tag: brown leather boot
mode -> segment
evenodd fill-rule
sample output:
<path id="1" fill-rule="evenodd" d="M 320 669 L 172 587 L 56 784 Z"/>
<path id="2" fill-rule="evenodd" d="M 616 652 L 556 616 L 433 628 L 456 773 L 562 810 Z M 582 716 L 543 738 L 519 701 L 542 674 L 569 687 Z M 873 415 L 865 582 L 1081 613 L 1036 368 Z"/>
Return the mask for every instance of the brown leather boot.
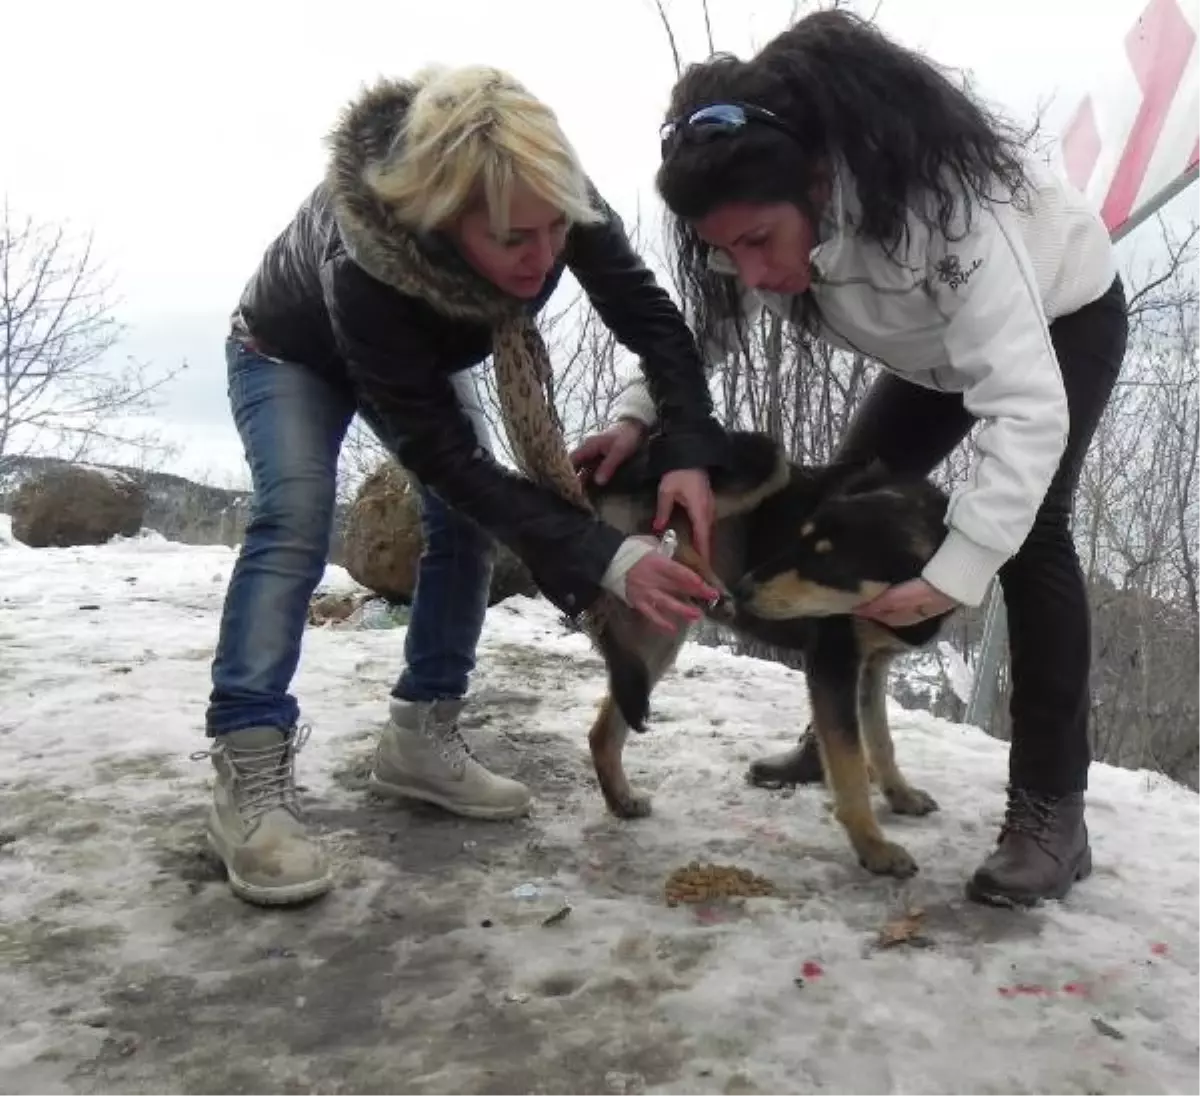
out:
<path id="1" fill-rule="evenodd" d="M 967 897 L 978 902 L 996 905 L 1035 905 L 1045 899 L 1062 899 L 1075 883 L 1091 874 L 1092 858 L 1084 816 L 1084 793 L 1053 797 L 1009 787 L 1006 815 L 995 850 L 977 870 L 967 886 Z"/>
<path id="2" fill-rule="evenodd" d="M 788 785 L 823 783 L 823 769 L 818 744 L 810 726 L 800 737 L 797 746 L 789 750 L 762 758 L 751 763 L 747 772 L 747 782 L 760 787 L 776 788 Z"/>

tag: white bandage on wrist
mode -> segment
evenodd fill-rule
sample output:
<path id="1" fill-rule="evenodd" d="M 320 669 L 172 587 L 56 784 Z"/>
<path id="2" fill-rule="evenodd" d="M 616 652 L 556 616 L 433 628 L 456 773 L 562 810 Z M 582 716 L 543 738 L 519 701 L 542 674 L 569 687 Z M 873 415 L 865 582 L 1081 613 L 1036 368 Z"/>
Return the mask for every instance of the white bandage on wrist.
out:
<path id="1" fill-rule="evenodd" d="M 657 549 L 655 544 L 640 537 L 627 537 L 618 548 L 601 580 L 601 585 L 608 591 L 618 597 L 627 604 L 626 577 L 631 568 L 646 555 L 655 553 Z"/>

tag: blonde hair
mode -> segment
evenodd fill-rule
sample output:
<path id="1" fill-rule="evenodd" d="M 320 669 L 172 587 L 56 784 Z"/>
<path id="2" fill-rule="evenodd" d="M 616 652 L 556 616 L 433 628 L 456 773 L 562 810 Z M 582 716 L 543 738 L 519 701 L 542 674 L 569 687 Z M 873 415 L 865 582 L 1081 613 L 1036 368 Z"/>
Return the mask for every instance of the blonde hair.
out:
<path id="1" fill-rule="evenodd" d="M 577 223 L 594 223 L 602 218 L 590 199 L 586 176 L 553 111 L 506 72 L 486 65 L 455 68 L 429 67 L 414 78 L 417 88 L 390 157 L 367 170 L 366 181 L 379 197 L 391 204 L 401 220 L 425 232 L 445 225 L 482 200 L 488 211 L 492 230 L 499 235 L 508 231 L 509 205 L 518 182 Z"/>

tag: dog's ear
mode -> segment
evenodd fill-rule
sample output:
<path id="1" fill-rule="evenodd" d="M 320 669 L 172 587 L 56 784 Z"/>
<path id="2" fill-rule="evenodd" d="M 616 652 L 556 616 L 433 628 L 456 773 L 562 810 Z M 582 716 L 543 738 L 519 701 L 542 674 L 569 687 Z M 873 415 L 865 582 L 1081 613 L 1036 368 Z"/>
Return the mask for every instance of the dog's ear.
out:
<path id="1" fill-rule="evenodd" d="M 751 477 L 765 480 L 775 473 L 781 460 L 786 459 L 780 442 L 763 432 L 732 430 L 726 433 L 726 455 L 725 465 L 743 478 Z"/>
<path id="2" fill-rule="evenodd" d="M 773 483 L 777 489 L 787 482 L 788 462 L 782 445 L 764 433 L 743 431 L 728 431 L 720 461 L 708 469 L 713 492 L 719 495 L 741 495 L 754 493 L 769 489 Z"/>

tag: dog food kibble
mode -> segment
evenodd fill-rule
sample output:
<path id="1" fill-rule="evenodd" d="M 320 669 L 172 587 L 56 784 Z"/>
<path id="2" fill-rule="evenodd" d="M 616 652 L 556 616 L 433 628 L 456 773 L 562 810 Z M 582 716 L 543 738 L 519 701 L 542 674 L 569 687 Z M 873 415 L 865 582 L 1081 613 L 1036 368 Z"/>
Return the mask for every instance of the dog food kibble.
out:
<path id="1" fill-rule="evenodd" d="M 746 869 L 693 861 L 686 866 L 675 870 L 668 878 L 665 885 L 665 898 L 668 906 L 674 907 L 682 903 L 697 903 L 726 898 L 771 896 L 775 893 L 774 883 Z"/>

